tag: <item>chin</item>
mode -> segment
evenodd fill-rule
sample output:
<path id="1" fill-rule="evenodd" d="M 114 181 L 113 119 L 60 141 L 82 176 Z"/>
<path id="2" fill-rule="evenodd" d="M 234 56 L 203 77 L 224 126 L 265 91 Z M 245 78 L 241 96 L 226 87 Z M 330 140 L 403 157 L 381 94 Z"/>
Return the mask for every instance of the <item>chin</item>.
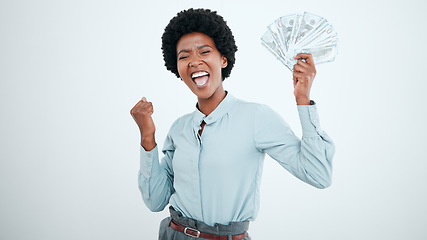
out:
<path id="1" fill-rule="evenodd" d="M 196 89 L 198 90 L 192 92 L 200 99 L 207 99 L 211 97 L 212 97 L 213 93 L 209 91 L 208 92 L 206 88 L 206 91 L 200 91 L 200 89 Z"/>

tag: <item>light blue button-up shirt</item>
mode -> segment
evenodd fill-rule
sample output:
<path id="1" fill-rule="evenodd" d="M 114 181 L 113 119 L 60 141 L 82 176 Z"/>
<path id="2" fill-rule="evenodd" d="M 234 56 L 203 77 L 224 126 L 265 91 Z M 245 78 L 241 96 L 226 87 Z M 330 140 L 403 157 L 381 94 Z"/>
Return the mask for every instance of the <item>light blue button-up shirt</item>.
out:
<path id="1" fill-rule="evenodd" d="M 242 101 L 228 94 L 212 113 L 206 116 L 197 109 L 192 113 L 182 116 L 173 123 L 165 141 L 162 151 L 164 155 L 159 163 L 157 146 L 148 152 L 141 147 L 140 154 L 139 188 L 145 203 L 151 211 L 162 211 L 168 203 L 187 217 L 201 221 L 212 226 L 216 223 L 227 224 L 233 221 L 254 221 L 259 210 L 260 184 L 265 152 L 292 174 L 303 181 L 318 188 L 324 188 L 330 185 L 334 150 L 333 142 L 320 127 L 316 105 L 299 105 L 298 109 L 303 135 L 301 140 L 297 138 L 288 125 L 277 113 L 265 105 Z M 201 135 L 197 134 L 203 120 L 206 124 Z"/>

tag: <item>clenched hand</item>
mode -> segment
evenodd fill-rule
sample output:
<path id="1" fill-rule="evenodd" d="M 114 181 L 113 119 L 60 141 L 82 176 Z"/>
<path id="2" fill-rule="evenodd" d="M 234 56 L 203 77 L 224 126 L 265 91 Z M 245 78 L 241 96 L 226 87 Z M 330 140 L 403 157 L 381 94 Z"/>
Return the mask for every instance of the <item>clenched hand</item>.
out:
<path id="1" fill-rule="evenodd" d="M 312 84 L 316 74 L 316 71 L 312 55 L 308 53 L 300 53 L 293 58 L 298 59 L 296 64 L 294 66 L 293 76 L 294 94 L 298 105 L 310 105 L 310 92 Z"/>
<path id="2" fill-rule="evenodd" d="M 153 112 L 154 112 L 152 103 L 147 101 L 148 100 L 144 97 L 131 109 L 130 113 L 138 126 L 140 130 L 141 136 L 141 146 L 147 151 L 151 151 L 156 146 L 155 139 L 155 125 L 152 116 Z"/>

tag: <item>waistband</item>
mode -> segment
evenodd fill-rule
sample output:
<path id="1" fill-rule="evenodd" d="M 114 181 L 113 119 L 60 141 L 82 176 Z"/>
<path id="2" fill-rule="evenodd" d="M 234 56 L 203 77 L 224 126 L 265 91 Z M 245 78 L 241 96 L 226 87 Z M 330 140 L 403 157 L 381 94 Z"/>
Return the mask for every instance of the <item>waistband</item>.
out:
<path id="1" fill-rule="evenodd" d="M 243 233 L 248 231 L 249 225 L 249 221 L 239 222 L 231 222 L 227 225 L 217 223 L 213 226 L 210 226 L 201 221 L 196 220 L 182 216 L 180 212 L 175 210 L 171 205 L 169 209 L 172 219 L 182 225 L 188 227 L 199 230 L 201 232 L 218 235 L 235 235 Z"/>

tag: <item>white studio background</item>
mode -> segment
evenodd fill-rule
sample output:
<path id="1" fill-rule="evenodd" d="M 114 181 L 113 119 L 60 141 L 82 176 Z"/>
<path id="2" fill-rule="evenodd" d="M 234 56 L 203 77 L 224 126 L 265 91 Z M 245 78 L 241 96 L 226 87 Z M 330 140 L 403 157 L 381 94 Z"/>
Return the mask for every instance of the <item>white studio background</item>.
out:
<path id="1" fill-rule="evenodd" d="M 422 0 L 390 1 L 368 0 L 350 1 L 272 1 L 206 1 L 200 0 L 136 1 L 90 0 L 58 1 L 0 0 L 0 240 L 136 239 L 156 239 L 160 220 L 169 215 L 167 210 L 153 214 L 144 205 L 137 188 L 137 173 L 139 166 L 139 133 L 129 111 L 143 95 L 155 104 L 156 139 L 161 148 L 171 123 L 178 117 L 194 109 L 196 99 L 186 86 L 163 66 L 160 37 L 167 23 L 178 11 L 192 7 L 212 8 L 226 19 L 234 34 L 239 48 L 236 64 L 231 76 L 224 82 L 225 88 L 238 98 L 267 104 L 280 113 L 300 137 L 301 132 L 293 95 L 291 72 L 271 55 L 259 42 L 269 23 L 283 15 L 308 11 L 327 18 L 339 33 L 340 46 L 337 61 L 317 66 L 318 73 L 312 89 L 312 97 L 318 104 L 323 127 L 334 139 L 337 150 L 334 160 L 333 186 L 324 190 L 318 190 L 297 180 L 270 158 L 266 157 L 261 192 L 261 206 L 258 219 L 252 223 L 249 232 L 253 239 L 355 239 L 427 239 L 427 188 L 425 184 L 427 172 L 426 135 L 427 109 L 423 103 L 426 88 L 427 36 L 425 28 L 427 4 Z"/>

